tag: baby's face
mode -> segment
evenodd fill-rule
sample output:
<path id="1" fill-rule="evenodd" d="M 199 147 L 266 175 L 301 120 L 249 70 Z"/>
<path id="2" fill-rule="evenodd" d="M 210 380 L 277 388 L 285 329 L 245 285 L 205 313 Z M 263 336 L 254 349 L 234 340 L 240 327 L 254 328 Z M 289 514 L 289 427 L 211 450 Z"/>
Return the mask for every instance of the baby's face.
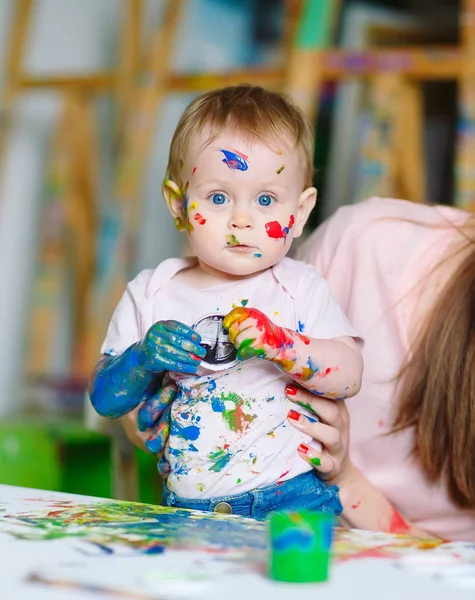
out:
<path id="1" fill-rule="evenodd" d="M 238 278 L 259 272 L 277 263 L 286 255 L 294 238 L 299 236 L 315 200 L 315 189 L 304 190 L 304 169 L 298 152 L 289 148 L 288 144 L 274 147 L 259 141 L 247 141 L 230 131 L 224 131 L 221 135 L 208 144 L 208 135 L 202 134 L 191 141 L 182 169 L 182 182 L 188 182 L 184 210 L 190 245 L 205 270 L 218 272 Z"/>

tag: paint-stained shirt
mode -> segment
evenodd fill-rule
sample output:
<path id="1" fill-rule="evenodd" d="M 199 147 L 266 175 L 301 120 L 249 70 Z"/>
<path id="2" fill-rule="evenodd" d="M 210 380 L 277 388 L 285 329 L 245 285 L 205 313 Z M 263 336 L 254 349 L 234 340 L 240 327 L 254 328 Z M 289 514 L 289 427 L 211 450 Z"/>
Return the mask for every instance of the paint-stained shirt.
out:
<path id="1" fill-rule="evenodd" d="M 324 276 L 340 305 L 365 341 L 363 350 L 364 368 L 361 390 L 357 396 L 346 401 L 350 416 L 350 453 L 353 461 L 362 473 L 415 525 L 442 538 L 475 541 L 475 511 L 459 509 L 449 500 L 444 479 L 438 484 L 430 483 L 411 454 L 414 439 L 412 429 L 386 436 L 391 429 L 397 401 L 396 376 L 410 354 L 410 338 L 418 321 L 415 311 L 422 294 L 428 291 L 426 278 L 435 266 L 448 255 L 450 245 L 463 239 L 457 228 L 467 220 L 467 213 L 447 206 L 436 207 L 392 199 L 373 198 L 358 204 L 342 207 L 310 236 L 298 251 L 297 256 L 315 266 Z M 436 289 L 428 293 L 435 297 Z"/>
<path id="2" fill-rule="evenodd" d="M 144 337 L 150 327 L 159 320 L 175 319 L 193 327 L 200 333 L 207 355 L 195 375 L 169 374 L 177 382 L 180 392 L 172 405 L 171 430 L 166 453 L 172 470 L 166 484 L 178 496 L 188 498 L 207 498 L 244 492 L 295 477 L 311 468 L 297 453 L 298 444 L 311 442 L 309 437 L 287 423 L 286 417 L 291 406 L 285 395 L 285 386 L 292 380 L 269 361 L 256 358 L 238 363 L 235 359 L 235 351 L 222 329 L 222 318 L 238 305 L 259 309 L 277 325 L 301 332 L 312 338 L 323 339 L 357 335 L 331 294 L 327 284 L 315 268 L 288 258 L 268 270 L 244 280 L 220 283 L 203 289 L 197 289 L 172 278 L 178 272 L 195 264 L 196 258 L 166 260 L 154 270 L 144 270 L 130 283 L 113 316 L 101 351 L 106 354 L 119 354 Z"/>

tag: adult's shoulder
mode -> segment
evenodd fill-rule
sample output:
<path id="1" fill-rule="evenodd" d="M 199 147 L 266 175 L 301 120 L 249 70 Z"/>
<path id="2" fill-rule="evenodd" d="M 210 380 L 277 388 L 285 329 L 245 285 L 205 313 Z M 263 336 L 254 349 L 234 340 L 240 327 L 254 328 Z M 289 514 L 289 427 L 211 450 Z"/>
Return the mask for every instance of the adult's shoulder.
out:
<path id="1" fill-rule="evenodd" d="M 298 250 L 296 257 L 316 266 L 325 276 L 337 256 L 344 255 L 348 265 L 362 259 L 388 263 L 398 262 L 406 254 L 411 256 L 423 242 L 428 242 L 432 232 L 437 237 L 437 231 L 451 223 L 460 224 L 468 217 L 467 213 L 450 207 L 426 205 L 393 198 L 374 197 L 360 203 L 341 207 L 311 234 Z M 423 227 L 427 235 L 421 235 L 421 227 Z"/>

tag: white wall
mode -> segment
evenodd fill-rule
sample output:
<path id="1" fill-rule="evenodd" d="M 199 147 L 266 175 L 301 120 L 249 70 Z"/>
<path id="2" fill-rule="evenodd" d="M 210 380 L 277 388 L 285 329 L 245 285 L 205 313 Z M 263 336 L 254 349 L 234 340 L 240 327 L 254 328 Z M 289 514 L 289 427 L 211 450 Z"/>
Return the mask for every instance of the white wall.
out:
<path id="1" fill-rule="evenodd" d="M 39 92 L 23 96 L 16 107 L 13 133 L 6 153 L 0 188 L 0 416 L 14 412 L 21 408 L 20 386 L 28 321 L 28 298 L 33 274 L 43 182 L 43 169 L 47 145 L 60 105 L 58 97 L 54 93 Z M 32 24 L 25 67 L 35 74 L 58 72 L 84 72 L 109 68 L 114 65 L 121 14 L 122 0 L 36 0 L 36 10 Z M 250 55 L 249 25 L 245 4 L 222 0 L 188 0 L 185 17 L 181 25 L 174 56 L 175 68 L 185 70 L 228 69 L 240 63 L 244 54 Z M 158 118 L 156 138 L 143 191 L 143 222 L 137 256 L 137 269 L 155 265 L 161 260 L 179 253 L 181 240 L 162 201 L 160 191 L 170 140 L 176 123 L 189 98 L 171 97 L 166 102 Z M 100 106 L 101 124 L 101 188 L 103 196 L 110 193 L 112 180 L 108 133 L 112 122 L 110 103 L 104 102 Z M 0 61 L 4 60 L 10 18 L 15 0 L 0 0 Z M 145 21 L 147 29 L 158 22 L 164 0 L 148 0 Z M 65 367 L 61 359 L 66 354 L 59 352 L 56 370 L 60 372 Z"/>

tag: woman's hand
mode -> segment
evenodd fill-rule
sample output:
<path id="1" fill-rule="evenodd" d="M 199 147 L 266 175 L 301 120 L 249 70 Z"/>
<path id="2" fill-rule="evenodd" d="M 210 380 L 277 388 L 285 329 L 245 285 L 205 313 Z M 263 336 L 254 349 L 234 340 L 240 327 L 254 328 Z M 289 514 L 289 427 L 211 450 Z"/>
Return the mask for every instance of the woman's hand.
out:
<path id="1" fill-rule="evenodd" d="M 321 478 L 339 486 L 352 469 L 351 461 L 348 454 L 349 440 L 349 415 L 343 399 L 337 401 L 317 396 L 306 390 L 287 384 L 286 391 L 287 398 L 298 405 L 288 413 L 288 422 L 311 437 L 322 446 L 320 452 L 310 445 L 302 444 L 297 448 L 301 457 L 309 462 L 320 474 Z M 316 419 L 306 416 L 298 411 L 298 406 L 302 406 L 315 415 Z"/>

